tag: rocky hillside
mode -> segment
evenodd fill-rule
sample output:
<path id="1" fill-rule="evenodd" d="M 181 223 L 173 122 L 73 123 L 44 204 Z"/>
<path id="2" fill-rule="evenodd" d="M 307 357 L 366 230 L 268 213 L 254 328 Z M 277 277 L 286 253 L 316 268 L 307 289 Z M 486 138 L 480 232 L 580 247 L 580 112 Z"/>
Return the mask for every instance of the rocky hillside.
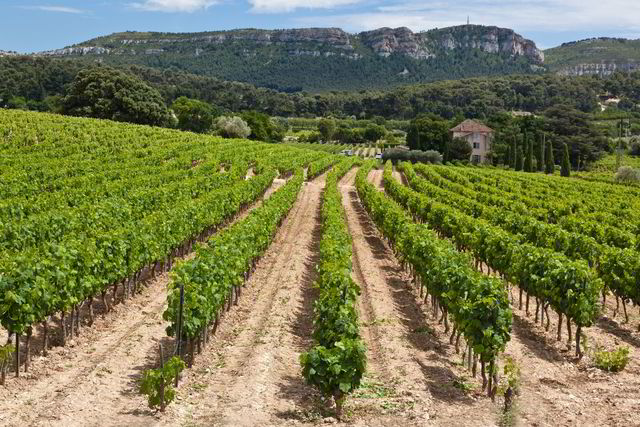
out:
<path id="1" fill-rule="evenodd" d="M 607 76 L 616 71 L 629 71 L 640 70 L 640 40 L 633 40 L 617 38 L 594 38 L 569 43 L 565 43 L 560 46 L 545 51 L 546 60 L 545 62 L 549 69 L 562 75 L 574 76 L 585 75 L 594 75 Z"/>
<path id="2" fill-rule="evenodd" d="M 133 32 L 117 33 L 61 49 L 40 53 L 44 55 L 74 57 L 119 65 L 136 64 L 160 68 L 179 68 L 190 72 L 290 91 L 379 88 L 403 84 L 473 76 L 536 72 L 542 69 L 544 55 L 532 41 L 526 39 L 509 29 L 471 25 L 466 25 L 415 33 L 407 28 L 384 28 L 352 35 L 337 28 L 318 28 L 275 30 L 261 30 L 251 29 L 198 33 L 149 33 Z"/>

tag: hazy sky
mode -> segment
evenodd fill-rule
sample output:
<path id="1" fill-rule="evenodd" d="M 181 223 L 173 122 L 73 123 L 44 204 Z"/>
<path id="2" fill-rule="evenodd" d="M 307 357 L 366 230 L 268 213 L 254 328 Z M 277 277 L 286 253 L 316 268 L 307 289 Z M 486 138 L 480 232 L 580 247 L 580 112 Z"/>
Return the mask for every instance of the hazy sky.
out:
<path id="1" fill-rule="evenodd" d="M 393 27 L 406 26 L 416 31 L 465 23 L 468 15 L 472 23 L 512 28 L 517 32 L 533 40 L 542 48 L 552 47 L 567 41 L 600 36 L 640 38 L 640 0 L 458 0 L 453 2 L 422 0 L 129 0 L 0 0 L 0 50 L 31 52 L 58 48 L 110 33 L 129 30 L 144 31 L 189 32 L 241 28 L 339 27 L 354 32 L 386 26 Z"/>

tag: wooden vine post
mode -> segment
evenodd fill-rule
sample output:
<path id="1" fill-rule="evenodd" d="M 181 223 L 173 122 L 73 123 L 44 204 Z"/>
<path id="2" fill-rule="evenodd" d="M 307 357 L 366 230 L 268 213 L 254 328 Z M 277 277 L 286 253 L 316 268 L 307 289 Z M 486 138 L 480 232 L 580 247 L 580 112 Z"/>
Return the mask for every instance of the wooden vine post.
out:
<path id="1" fill-rule="evenodd" d="M 163 375 L 160 387 L 161 408 L 161 412 L 164 412 L 166 407 L 165 396 L 165 380 Z M 164 357 L 163 348 L 161 343 L 159 343 L 160 361 L 160 365 L 161 369 L 164 369 Z"/>
<path id="2" fill-rule="evenodd" d="M 183 316 L 184 300 L 184 284 L 180 284 L 180 303 L 178 317 L 178 324 L 176 338 L 177 342 L 176 343 L 176 354 L 179 358 L 181 355 L 182 333 Z M 176 375 L 175 380 L 175 387 L 178 387 L 179 375 Z"/>
<path id="3" fill-rule="evenodd" d="M 15 376 L 19 378 L 20 368 L 19 370 L 20 364 L 20 336 L 17 332 L 15 335 L 16 339 L 15 352 Z"/>

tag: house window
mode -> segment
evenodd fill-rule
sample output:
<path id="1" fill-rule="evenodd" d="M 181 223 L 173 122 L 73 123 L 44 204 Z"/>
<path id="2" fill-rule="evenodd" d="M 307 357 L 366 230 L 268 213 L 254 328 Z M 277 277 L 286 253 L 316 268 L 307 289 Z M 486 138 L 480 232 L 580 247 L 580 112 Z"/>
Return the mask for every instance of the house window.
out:
<path id="1" fill-rule="evenodd" d="M 474 142 L 473 145 L 473 149 L 480 149 L 480 143 L 476 142 Z"/>
<path id="2" fill-rule="evenodd" d="M 476 164 L 480 163 L 481 159 L 481 156 L 479 155 L 473 155 L 472 158 L 472 162 Z"/>

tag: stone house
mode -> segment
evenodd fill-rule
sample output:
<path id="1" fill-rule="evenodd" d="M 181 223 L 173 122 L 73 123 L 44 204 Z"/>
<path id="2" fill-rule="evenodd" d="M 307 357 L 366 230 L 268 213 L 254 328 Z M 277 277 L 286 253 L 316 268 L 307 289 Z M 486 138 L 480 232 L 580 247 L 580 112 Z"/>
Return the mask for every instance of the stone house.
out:
<path id="1" fill-rule="evenodd" d="M 458 125 L 450 130 L 452 138 L 460 138 L 468 141 L 472 148 L 471 161 L 475 163 L 484 163 L 489 161 L 488 154 L 491 150 L 491 146 L 494 138 L 494 130 L 477 121 L 468 119 Z"/>

